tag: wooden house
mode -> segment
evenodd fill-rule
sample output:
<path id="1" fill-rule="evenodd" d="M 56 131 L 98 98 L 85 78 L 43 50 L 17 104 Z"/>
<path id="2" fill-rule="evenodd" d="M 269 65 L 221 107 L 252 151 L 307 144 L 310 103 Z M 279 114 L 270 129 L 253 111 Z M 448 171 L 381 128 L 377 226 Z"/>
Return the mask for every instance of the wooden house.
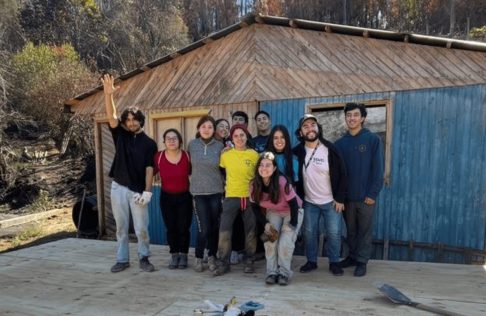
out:
<path id="1" fill-rule="evenodd" d="M 364 102 L 373 114 L 369 122 L 382 136 L 385 143 L 385 187 L 380 195 L 375 217 L 375 257 L 402 260 L 459 262 L 483 261 L 486 247 L 486 44 L 482 43 L 268 16 L 249 16 L 238 23 L 119 77 L 118 82 L 121 88 L 115 98 L 119 112 L 131 105 L 140 106 L 147 114 L 145 131 L 162 147 L 161 135 L 167 127 L 177 127 L 182 133 L 186 144 L 194 136 L 199 117 L 210 112 L 215 118 L 230 118 L 231 111 L 244 110 L 252 117 L 260 108 L 270 113 L 273 124 L 285 124 L 292 132 L 296 128 L 299 117 L 306 112 L 315 112 L 333 139 L 333 132 L 343 124 L 340 114 L 346 102 Z M 73 112 L 91 114 L 94 120 L 99 218 L 103 232 L 113 231 L 114 225 L 110 204 L 108 171 L 113 158 L 114 148 L 104 111 L 102 87 L 98 87 L 66 102 Z M 151 203 L 151 238 L 154 243 L 165 243 L 158 202 Z M 250 119 L 250 131 L 255 132 L 254 121 Z"/>

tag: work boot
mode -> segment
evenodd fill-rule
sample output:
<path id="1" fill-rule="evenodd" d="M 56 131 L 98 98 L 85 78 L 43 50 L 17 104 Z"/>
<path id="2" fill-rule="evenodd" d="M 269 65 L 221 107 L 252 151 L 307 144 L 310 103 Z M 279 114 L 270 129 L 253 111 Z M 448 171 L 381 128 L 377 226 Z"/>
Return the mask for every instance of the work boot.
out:
<path id="1" fill-rule="evenodd" d="M 188 255 L 183 253 L 182 252 L 179 256 L 179 264 L 178 268 L 181 269 L 186 269 L 188 265 Z"/>
<path id="2" fill-rule="evenodd" d="M 265 282 L 266 284 L 271 285 L 278 283 L 278 275 L 274 274 L 273 274 L 266 276 Z"/>
<path id="3" fill-rule="evenodd" d="M 211 272 L 214 272 L 217 268 L 216 258 L 215 256 L 212 256 L 208 257 L 208 267 Z"/>
<path id="4" fill-rule="evenodd" d="M 334 276 L 341 276 L 343 275 L 343 271 L 341 267 L 340 267 L 338 262 L 331 262 L 329 266 L 329 270 L 331 271 Z"/>
<path id="5" fill-rule="evenodd" d="M 126 269 L 130 266 L 129 262 L 117 262 L 116 264 L 111 267 L 111 272 L 114 273 L 120 272 Z"/>
<path id="6" fill-rule="evenodd" d="M 289 280 L 287 276 L 281 275 L 279 275 L 278 280 L 278 284 L 282 286 L 285 286 L 289 284 Z"/>
<path id="7" fill-rule="evenodd" d="M 307 261 L 306 264 L 300 267 L 300 272 L 302 273 L 306 273 L 311 271 L 317 269 L 317 263 L 309 261 Z"/>
<path id="8" fill-rule="evenodd" d="M 216 269 L 214 270 L 213 275 L 216 276 L 220 276 L 230 271 L 230 267 L 228 263 L 220 262 L 219 263 Z"/>
<path id="9" fill-rule="evenodd" d="M 171 255 L 171 260 L 170 260 L 168 268 L 171 269 L 177 269 L 179 265 L 179 258 L 180 258 L 178 253 L 174 253 L 172 254 Z"/>
<path id="10" fill-rule="evenodd" d="M 194 270 L 197 272 L 202 272 L 204 271 L 203 260 L 204 259 L 198 258 L 195 259 L 195 263 Z"/>
<path id="11" fill-rule="evenodd" d="M 366 270 L 366 263 L 359 262 L 358 261 L 354 272 L 354 276 L 359 277 L 365 276 L 367 271 Z"/>
<path id="12" fill-rule="evenodd" d="M 357 261 L 349 256 L 340 262 L 339 263 L 340 267 L 343 268 L 347 268 L 352 266 L 356 266 L 357 265 Z"/>
<path id="13" fill-rule="evenodd" d="M 153 272 L 155 269 L 153 265 L 153 264 L 150 263 L 147 256 L 143 256 L 139 261 L 139 265 L 140 269 L 146 272 Z"/>

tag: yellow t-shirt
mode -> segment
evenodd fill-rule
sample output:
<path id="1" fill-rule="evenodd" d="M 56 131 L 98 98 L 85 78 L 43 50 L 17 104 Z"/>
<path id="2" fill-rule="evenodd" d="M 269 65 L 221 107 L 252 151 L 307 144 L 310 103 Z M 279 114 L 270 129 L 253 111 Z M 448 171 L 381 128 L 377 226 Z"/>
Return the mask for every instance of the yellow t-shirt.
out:
<path id="1" fill-rule="evenodd" d="M 226 197 L 249 197 L 249 182 L 253 179 L 256 165 L 259 155 L 254 149 L 248 149 L 241 151 L 232 148 L 222 154 L 220 160 L 220 167 L 225 168 L 226 172 Z"/>

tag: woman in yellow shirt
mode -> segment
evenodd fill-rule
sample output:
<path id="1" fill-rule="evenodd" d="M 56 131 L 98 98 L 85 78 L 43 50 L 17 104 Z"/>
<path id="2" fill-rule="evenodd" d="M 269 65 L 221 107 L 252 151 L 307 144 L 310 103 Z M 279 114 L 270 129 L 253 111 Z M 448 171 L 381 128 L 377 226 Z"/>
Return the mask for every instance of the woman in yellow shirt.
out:
<path id="1" fill-rule="evenodd" d="M 219 259 L 217 268 L 214 272 L 215 276 L 224 274 L 230 270 L 230 264 L 231 240 L 233 227 L 233 223 L 238 212 L 241 210 L 244 225 L 245 237 L 245 244 L 246 252 L 244 273 L 254 273 L 253 263 L 256 247 L 255 216 L 248 200 L 249 196 L 249 185 L 254 175 L 256 163 L 259 157 L 258 153 L 254 150 L 248 147 L 249 134 L 246 127 L 240 124 L 235 124 L 230 131 L 230 139 L 234 142 L 234 147 L 226 151 L 221 155 L 220 166 L 226 175 L 226 183 L 225 198 L 223 202 L 223 211 L 221 217 L 218 246 Z"/>

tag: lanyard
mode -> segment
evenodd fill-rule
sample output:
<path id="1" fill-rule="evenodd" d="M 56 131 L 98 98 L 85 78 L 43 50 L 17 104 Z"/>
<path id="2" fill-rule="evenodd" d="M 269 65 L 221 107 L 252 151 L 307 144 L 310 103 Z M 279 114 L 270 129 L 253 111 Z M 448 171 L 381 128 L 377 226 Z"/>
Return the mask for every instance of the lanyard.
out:
<path id="1" fill-rule="evenodd" d="M 311 155 L 308 161 L 306 163 L 304 159 L 304 169 L 307 169 L 315 154 L 319 145 L 321 144 L 318 142 Z"/>

